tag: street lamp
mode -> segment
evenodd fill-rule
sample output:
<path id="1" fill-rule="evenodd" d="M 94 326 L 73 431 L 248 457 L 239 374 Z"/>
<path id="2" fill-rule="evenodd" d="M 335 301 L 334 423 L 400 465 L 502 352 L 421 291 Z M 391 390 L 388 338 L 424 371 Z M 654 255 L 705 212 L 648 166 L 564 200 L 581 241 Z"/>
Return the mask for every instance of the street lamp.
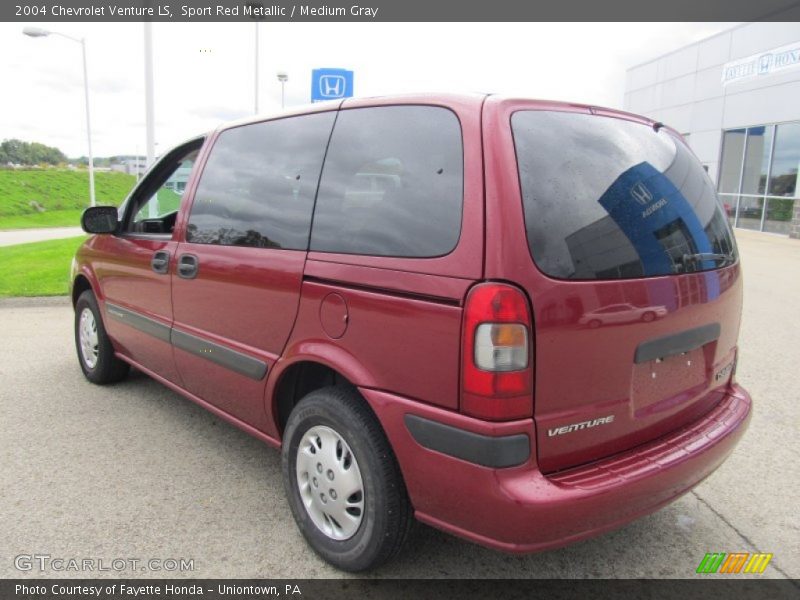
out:
<path id="1" fill-rule="evenodd" d="M 281 108 L 284 109 L 284 99 L 285 101 L 284 88 L 285 84 L 288 80 L 288 75 L 286 72 L 280 71 L 277 74 L 277 78 L 281 85 Z"/>
<path id="2" fill-rule="evenodd" d="M 82 51 L 86 115 L 86 123 L 88 146 L 89 161 L 88 165 L 89 177 L 90 199 L 90 206 L 96 206 L 95 193 L 94 172 L 90 115 L 88 80 L 86 56 L 86 47 L 85 38 L 75 38 L 62 33 L 51 31 L 36 27 L 26 27 L 22 30 L 24 34 L 31 37 L 46 37 L 50 35 L 56 35 L 81 44 Z"/>
<path id="3" fill-rule="evenodd" d="M 259 20 L 264 19 L 263 12 L 264 8 L 262 2 L 252 1 L 247 3 L 247 7 L 251 8 L 250 18 L 254 19 L 255 30 L 254 45 L 254 113 L 258 115 L 259 109 Z"/>
<path id="4" fill-rule="evenodd" d="M 253 113 L 258 114 L 259 110 L 259 25 L 258 21 L 255 21 L 255 50 L 254 54 L 255 58 L 254 79 L 254 105 L 255 109 Z"/>

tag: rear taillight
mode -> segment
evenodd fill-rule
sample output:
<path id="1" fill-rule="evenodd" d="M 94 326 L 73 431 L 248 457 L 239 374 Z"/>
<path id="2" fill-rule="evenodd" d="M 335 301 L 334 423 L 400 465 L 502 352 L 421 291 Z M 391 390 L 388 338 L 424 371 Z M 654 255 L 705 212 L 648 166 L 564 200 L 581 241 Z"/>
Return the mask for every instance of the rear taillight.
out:
<path id="1" fill-rule="evenodd" d="M 461 411 L 470 415 L 491 420 L 507 420 L 532 416 L 532 331 L 530 314 L 526 297 L 521 290 L 510 285 L 497 283 L 484 283 L 474 287 L 468 294 L 464 312 Z"/>

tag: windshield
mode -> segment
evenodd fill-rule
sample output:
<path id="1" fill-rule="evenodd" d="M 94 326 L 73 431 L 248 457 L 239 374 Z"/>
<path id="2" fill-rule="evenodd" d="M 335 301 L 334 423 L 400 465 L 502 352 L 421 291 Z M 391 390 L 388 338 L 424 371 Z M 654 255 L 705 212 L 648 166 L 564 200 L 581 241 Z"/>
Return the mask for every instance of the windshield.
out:
<path id="1" fill-rule="evenodd" d="M 702 166 L 684 144 L 667 131 L 627 120 L 576 113 L 540 111 L 519 111 L 511 117 L 522 193 L 528 241 L 533 258 L 539 268 L 548 275 L 564 279 L 618 279 L 692 272 L 717 268 L 736 262 L 736 248 L 730 228 L 711 181 Z"/>

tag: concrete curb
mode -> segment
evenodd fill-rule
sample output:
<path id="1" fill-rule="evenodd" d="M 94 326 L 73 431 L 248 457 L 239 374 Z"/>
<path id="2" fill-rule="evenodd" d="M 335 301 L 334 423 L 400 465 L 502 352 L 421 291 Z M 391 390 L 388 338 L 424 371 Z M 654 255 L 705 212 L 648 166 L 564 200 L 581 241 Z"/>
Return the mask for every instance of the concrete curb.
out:
<path id="1" fill-rule="evenodd" d="M 26 297 L 18 297 L 0 298 L 0 309 L 5 308 L 19 308 L 42 307 L 67 306 L 71 305 L 70 296 L 63 296 Z"/>
<path id="2" fill-rule="evenodd" d="M 0 228 L 0 233 L 7 233 L 24 232 L 40 230 L 44 229 L 49 230 L 55 231 L 62 230 L 72 230 L 80 226 L 74 225 L 66 225 L 68 226 L 46 227 L 37 227 L 15 228 Z"/>

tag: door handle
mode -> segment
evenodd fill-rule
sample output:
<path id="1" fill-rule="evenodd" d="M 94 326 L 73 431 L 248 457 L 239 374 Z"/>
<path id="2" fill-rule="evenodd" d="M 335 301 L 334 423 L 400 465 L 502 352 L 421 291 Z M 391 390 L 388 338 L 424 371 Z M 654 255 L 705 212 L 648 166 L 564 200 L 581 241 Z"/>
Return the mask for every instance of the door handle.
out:
<path id="1" fill-rule="evenodd" d="M 169 264 L 170 254 L 166 251 L 156 251 L 151 258 L 151 267 L 154 272 L 161 274 L 166 274 L 169 269 Z"/>
<path id="2" fill-rule="evenodd" d="M 198 275 L 199 263 L 198 259 L 195 255 L 187 254 L 183 254 L 178 259 L 177 273 L 180 277 L 186 279 L 193 279 Z"/>

